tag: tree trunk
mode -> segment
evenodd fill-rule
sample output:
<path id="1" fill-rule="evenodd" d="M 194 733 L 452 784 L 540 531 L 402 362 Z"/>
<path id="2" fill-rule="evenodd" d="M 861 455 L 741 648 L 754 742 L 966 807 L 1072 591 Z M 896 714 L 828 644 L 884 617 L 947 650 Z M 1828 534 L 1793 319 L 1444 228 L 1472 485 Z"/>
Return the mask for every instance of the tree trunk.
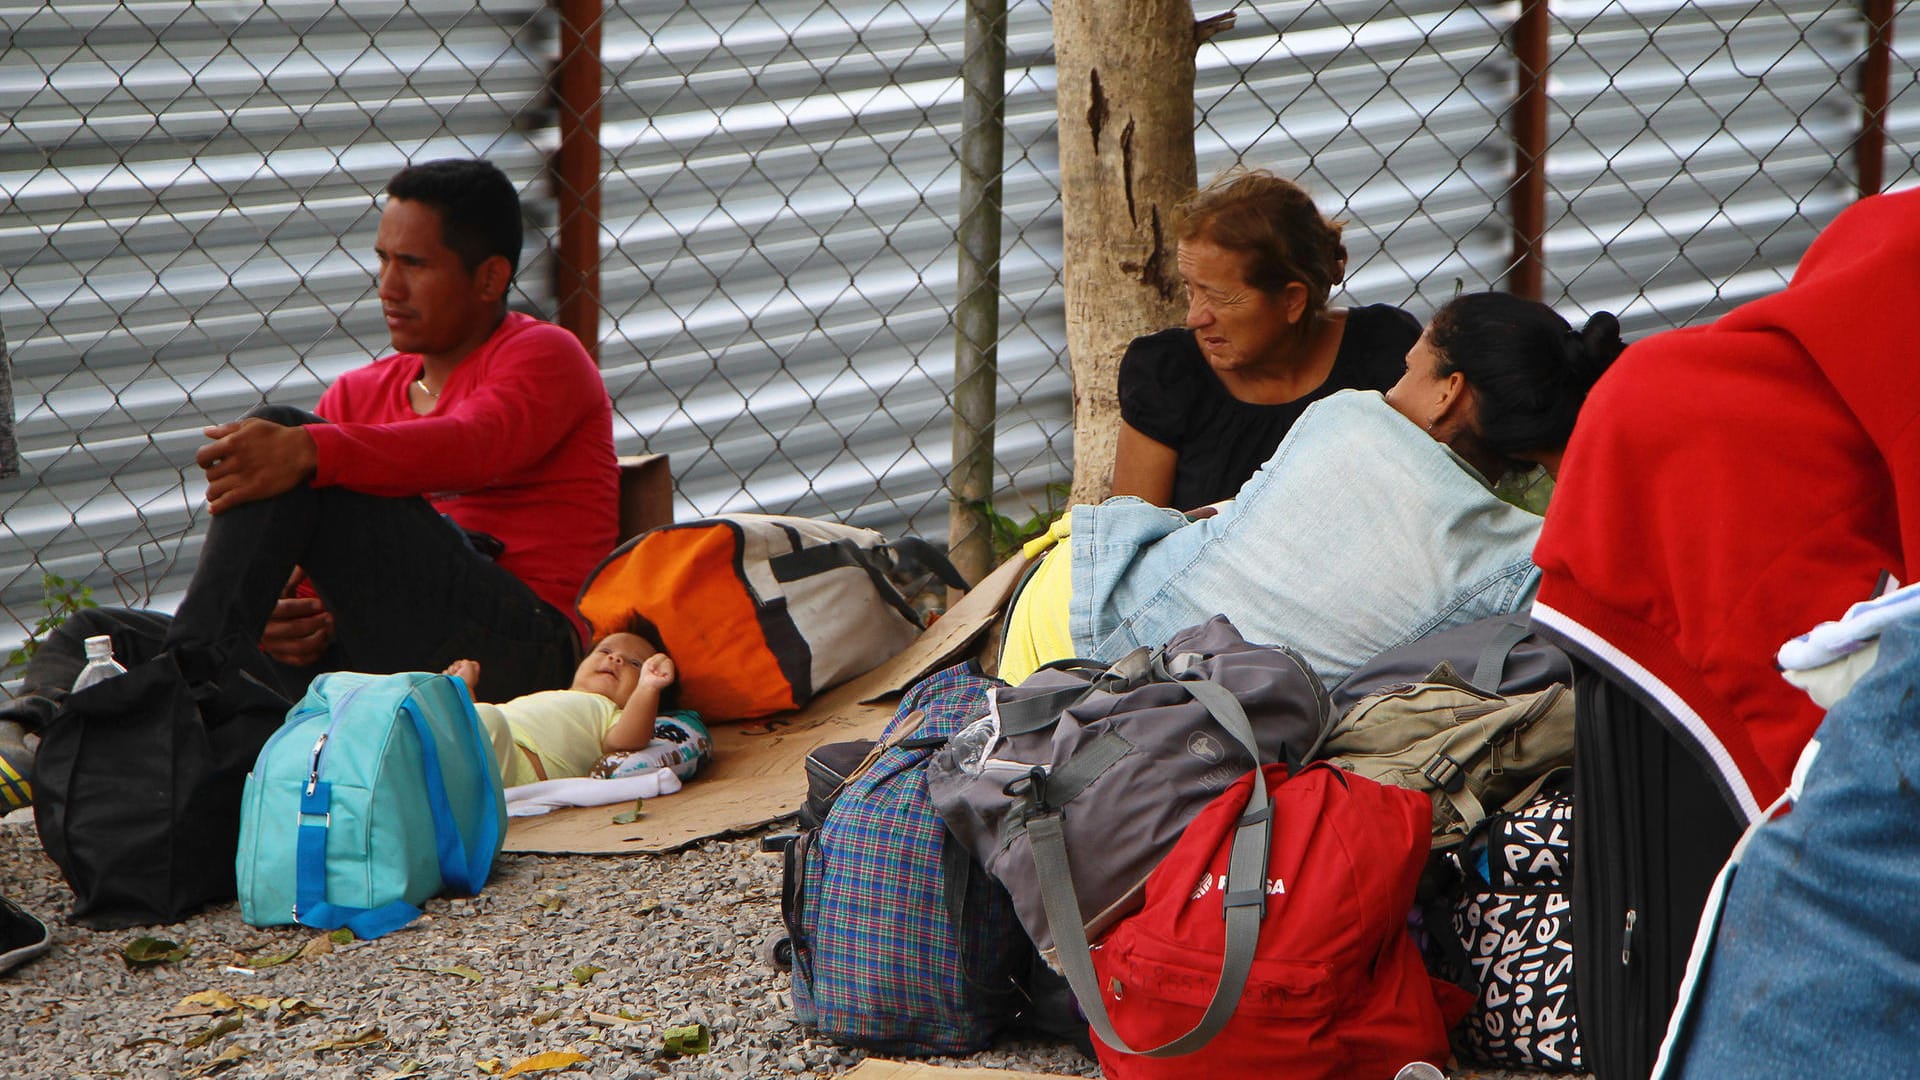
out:
<path id="1" fill-rule="evenodd" d="M 1054 15 L 1063 213 L 1067 334 L 1074 388 L 1074 502 L 1096 502 L 1109 492 L 1119 422 L 1116 370 L 1127 343 L 1135 336 L 1179 324 L 1185 313 L 1170 227 L 1170 210 L 1195 187 L 1194 118 L 1195 51 L 1200 40 L 1224 26 L 1219 20 L 1197 27 L 1190 0 L 1055 0 Z"/>

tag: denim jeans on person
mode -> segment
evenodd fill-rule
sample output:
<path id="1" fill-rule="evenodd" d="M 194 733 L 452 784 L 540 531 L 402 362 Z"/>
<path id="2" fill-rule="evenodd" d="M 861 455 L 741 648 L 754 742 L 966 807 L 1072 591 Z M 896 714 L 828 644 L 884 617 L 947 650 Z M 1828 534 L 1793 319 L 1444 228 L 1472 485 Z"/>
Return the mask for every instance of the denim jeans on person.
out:
<path id="1" fill-rule="evenodd" d="M 1370 391 L 1342 391 L 1308 407 L 1269 460 L 1216 516 L 1189 523 L 1182 514 L 1127 497 L 1073 509 L 1071 630 L 1077 655 L 1110 661 L 1140 645 L 1157 647 L 1181 629 L 1224 613 L 1249 641 L 1288 645 L 1301 652 L 1330 686 L 1376 654 L 1444 627 L 1529 606 L 1539 578 L 1529 556 L 1543 519 L 1500 501 L 1469 465 Z"/>
<path id="2" fill-rule="evenodd" d="M 478 700 L 497 701 L 568 684 L 581 647 L 571 620 L 474 547 L 467 535 L 420 497 L 380 497 L 336 487 L 317 488 L 302 484 L 280 495 L 237 507 L 213 518 L 192 581 L 167 634 L 168 643 L 217 643 L 235 636 L 257 642 L 295 565 L 304 568 L 335 622 L 335 642 L 318 664 L 308 669 L 283 669 L 285 693 L 296 698 L 314 674 L 337 669 L 368 672 L 439 671 L 458 658 L 478 659 L 482 669 Z M 300 410 L 267 405 L 251 414 L 285 424 L 325 422 Z"/>
<path id="3" fill-rule="evenodd" d="M 1800 798 L 1791 811 L 1757 829 L 1730 884 L 1711 955 L 1671 1075 L 1694 1078 L 1811 1076 L 1881 1078 L 1916 1074 L 1915 1017 L 1920 1014 L 1920 938 L 1914 913 L 1920 889 L 1920 717 L 1920 617 L 1909 616 L 1883 632 L 1876 665 L 1832 708 L 1815 734 L 1821 748 L 1805 774 Z"/>

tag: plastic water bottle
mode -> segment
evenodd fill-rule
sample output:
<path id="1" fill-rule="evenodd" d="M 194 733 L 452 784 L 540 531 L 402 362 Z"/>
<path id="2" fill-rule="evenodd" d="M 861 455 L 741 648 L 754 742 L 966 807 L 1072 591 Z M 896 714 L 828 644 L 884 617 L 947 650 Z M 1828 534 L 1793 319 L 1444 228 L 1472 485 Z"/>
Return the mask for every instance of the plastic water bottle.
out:
<path id="1" fill-rule="evenodd" d="M 76 692 L 105 680 L 125 673 L 126 668 L 114 659 L 111 637 L 106 635 L 90 636 L 85 641 L 87 662 L 73 683 L 72 690 Z"/>
<path id="2" fill-rule="evenodd" d="M 988 751 L 998 734 L 997 724 L 993 716 L 989 715 L 980 718 L 963 727 L 948 740 L 948 751 L 959 768 L 968 775 L 977 775 L 981 772 Z"/>

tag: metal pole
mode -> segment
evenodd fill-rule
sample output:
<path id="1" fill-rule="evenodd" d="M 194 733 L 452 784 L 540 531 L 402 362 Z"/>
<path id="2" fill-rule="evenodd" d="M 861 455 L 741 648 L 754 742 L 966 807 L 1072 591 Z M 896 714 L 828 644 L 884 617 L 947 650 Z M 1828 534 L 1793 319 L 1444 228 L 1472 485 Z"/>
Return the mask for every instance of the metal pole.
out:
<path id="1" fill-rule="evenodd" d="M 994 560 L 985 503 L 993 490 L 997 369 L 1006 49 L 1006 0 L 967 0 L 963 64 L 963 123 L 960 140 L 960 219 L 956 237 L 959 253 L 955 323 L 953 467 L 950 476 L 950 558 L 962 574 L 975 583 L 992 568 Z"/>
<path id="2" fill-rule="evenodd" d="M 1880 193 L 1883 184 L 1886 135 L 1885 114 L 1889 102 L 1890 60 L 1894 22 L 1893 0 L 1866 0 L 1864 7 L 1869 33 L 1868 47 L 1862 70 L 1860 87 L 1863 106 L 1861 130 L 1855 148 L 1855 156 L 1859 193 L 1863 197 Z"/>
<path id="3" fill-rule="evenodd" d="M 558 223 L 554 281 L 557 303 L 556 322 L 575 334 L 590 355 L 598 362 L 600 296 L 599 291 L 599 242 L 602 163 L 599 136 L 601 116 L 601 0 L 557 0 L 560 53 L 553 83 L 561 138 L 553 166 Z"/>
<path id="4" fill-rule="evenodd" d="M 1549 62 L 1549 24 L 1547 0 L 1523 0 L 1519 17 L 1514 24 L 1512 49 L 1517 67 L 1512 136 L 1515 148 L 1515 177 L 1509 206 L 1514 229 L 1512 257 L 1505 287 L 1514 294 L 1536 300 L 1542 298 L 1545 219 L 1545 168 L 1547 148 L 1547 77 Z"/>

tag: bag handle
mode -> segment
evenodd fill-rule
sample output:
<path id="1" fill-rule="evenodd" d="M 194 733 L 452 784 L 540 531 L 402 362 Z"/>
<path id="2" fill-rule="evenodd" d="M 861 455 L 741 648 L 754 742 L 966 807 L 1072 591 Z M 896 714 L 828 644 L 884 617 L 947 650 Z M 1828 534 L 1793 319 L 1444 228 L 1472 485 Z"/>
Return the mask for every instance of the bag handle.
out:
<path id="1" fill-rule="evenodd" d="M 920 536 L 905 536 L 890 542 L 879 545 L 880 549 L 900 553 L 922 564 L 942 582 L 950 587 L 964 592 L 970 588 L 965 578 L 944 553 L 930 542 Z"/>
<path id="2" fill-rule="evenodd" d="M 1509 619 L 1501 624 L 1492 637 L 1483 647 L 1478 657 L 1470 682 L 1476 688 L 1497 694 L 1504 679 L 1505 665 L 1513 650 L 1532 633 L 1530 624 L 1522 619 Z"/>
<path id="3" fill-rule="evenodd" d="M 1273 806 L 1251 726 L 1239 701 L 1224 687 L 1212 681 L 1175 679 L 1254 759 L 1253 790 L 1234 830 L 1226 886 L 1222 896 L 1226 933 L 1220 979 L 1210 1002 L 1193 1029 L 1157 1047 L 1138 1050 L 1127 1045 L 1115 1031 L 1101 995 L 1070 872 L 1059 807 L 1039 807 L 1026 822 L 1030 848 L 1060 966 L 1093 1031 L 1110 1047 L 1128 1054 L 1168 1058 L 1193 1052 L 1210 1042 L 1231 1020 L 1251 969 L 1266 904 L 1265 884 L 1270 850 Z"/>
<path id="4" fill-rule="evenodd" d="M 298 923 L 324 931 L 347 927 L 363 940 L 378 938 L 415 920 L 421 909 L 400 899 L 373 909 L 331 904 L 326 899 L 326 853 L 330 816 L 331 783 L 318 778 L 318 763 L 325 737 L 314 751 L 315 766 L 302 793 L 296 839 L 296 894 L 294 916 Z M 489 800 L 483 813 L 478 844 L 467 845 L 454 817 L 441 766 L 437 742 L 414 697 L 410 695 L 398 706 L 416 733 L 421 749 L 423 776 L 435 837 L 436 856 L 444 884 L 469 896 L 485 883 L 502 826 L 497 801 Z M 478 732 L 479 720 L 469 698 L 460 694 L 467 720 Z M 477 739 L 466 739 L 468 752 L 479 745 Z"/>
<path id="5" fill-rule="evenodd" d="M 462 895 L 476 895 L 485 885 L 505 834 L 504 804 L 493 781 L 498 775 L 498 767 L 491 750 L 489 737 L 473 703 L 471 693 L 464 680 L 437 674 L 433 679 L 446 679 L 459 703 L 470 735 L 457 750 L 467 758 L 467 765 L 472 774 L 488 778 L 489 798 L 484 806 L 474 842 L 464 847 L 463 873 L 450 875 L 442 861 L 442 879 L 460 891 Z M 417 730 L 425 724 L 424 716 L 415 711 Z M 436 768 L 429 773 L 430 784 L 442 773 Z M 457 827 L 454 831 L 459 840 Z"/>
<path id="6" fill-rule="evenodd" d="M 1177 677 L 1168 671 L 1160 654 L 1141 646 L 1112 664 L 1084 658 L 1072 657 L 1048 662 L 1035 671 L 1056 670 L 1087 678 L 1086 684 L 1070 684 L 1010 701 L 1002 700 L 1003 690 L 994 690 L 993 706 L 1003 736 L 1017 736 L 1044 730 L 1056 724 L 1065 710 L 1097 691 L 1123 692 L 1149 681 L 1176 681 Z"/>

